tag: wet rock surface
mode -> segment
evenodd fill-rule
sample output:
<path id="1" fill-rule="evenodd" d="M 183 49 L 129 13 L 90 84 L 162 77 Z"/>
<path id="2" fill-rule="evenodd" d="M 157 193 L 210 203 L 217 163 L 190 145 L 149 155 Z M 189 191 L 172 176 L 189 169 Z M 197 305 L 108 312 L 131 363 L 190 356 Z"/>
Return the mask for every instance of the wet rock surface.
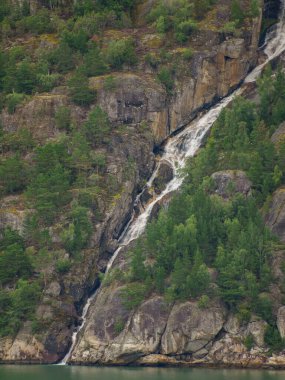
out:
<path id="1" fill-rule="evenodd" d="M 166 185 L 170 182 L 174 175 L 173 169 L 169 163 L 165 162 L 161 162 L 158 171 L 157 175 L 153 182 L 153 186 L 156 193 L 159 194 L 165 189 Z"/>

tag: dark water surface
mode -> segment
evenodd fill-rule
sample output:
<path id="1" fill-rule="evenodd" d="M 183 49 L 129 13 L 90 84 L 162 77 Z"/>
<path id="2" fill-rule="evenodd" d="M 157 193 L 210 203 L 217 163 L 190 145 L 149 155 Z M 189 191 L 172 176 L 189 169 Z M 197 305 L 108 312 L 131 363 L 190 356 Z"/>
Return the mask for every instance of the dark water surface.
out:
<path id="1" fill-rule="evenodd" d="M 265 371 L 253 370 L 199 369 L 183 369 L 161 368 L 123 368 L 79 367 L 57 366 L 10 366 L 4 365 L 0 367 L 0 380 L 98 380 L 175 380 L 285 380 L 285 371 L 277 371 L 263 370 Z"/>

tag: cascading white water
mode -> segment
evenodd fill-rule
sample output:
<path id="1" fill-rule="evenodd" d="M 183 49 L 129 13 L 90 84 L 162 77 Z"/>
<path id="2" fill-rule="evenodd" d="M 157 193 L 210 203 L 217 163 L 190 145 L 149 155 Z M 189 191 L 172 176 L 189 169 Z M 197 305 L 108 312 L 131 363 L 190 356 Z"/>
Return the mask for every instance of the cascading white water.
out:
<path id="1" fill-rule="evenodd" d="M 138 217 L 134 211 L 132 217 L 119 239 L 119 247 L 114 253 L 107 266 L 106 273 L 112 268 L 114 262 L 122 248 L 126 246 L 132 241 L 138 238 L 143 233 L 154 206 L 163 198 L 168 194 L 176 190 L 181 186 L 183 179 L 179 174 L 181 169 L 185 166 L 187 159 L 195 154 L 199 148 L 205 136 L 224 108 L 237 96 L 242 94 L 244 89 L 240 88 L 213 107 L 207 112 L 192 122 L 181 132 L 169 139 L 154 172 L 146 185 L 150 189 L 156 176 L 161 162 L 166 161 L 173 167 L 174 173 L 174 177 L 167 185 L 163 192 L 159 195 L 154 197 L 147 205 Z M 264 67 L 275 58 L 282 54 L 285 50 L 285 0 L 282 0 L 282 10 L 280 14 L 280 20 L 273 31 L 268 33 L 264 47 L 264 52 L 268 58 L 264 63 L 256 67 L 245 79 L 245 83 L 255 82 L 260 75 Z M 88 300 L 83 310 L 82 319 L 82 323 L 78 330 L 74 332 L 72 339 L 72 344 L 68 353 L 60 364 L 66 364 L 70 358 L 77 341 L 77 336 L 84 326 L 86 320 L 89 307 L 95 297 L 94 293 Z M 136 203 L 139 203 L 140 195 L 136 198 Z"/>

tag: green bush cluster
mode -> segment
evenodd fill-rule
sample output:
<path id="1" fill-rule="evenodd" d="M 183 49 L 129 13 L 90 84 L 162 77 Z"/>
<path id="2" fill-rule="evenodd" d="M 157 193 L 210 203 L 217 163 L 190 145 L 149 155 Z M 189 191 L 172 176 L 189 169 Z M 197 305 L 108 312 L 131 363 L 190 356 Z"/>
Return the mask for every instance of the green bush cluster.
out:
<path id="1" fill-rule="evenodd" d="M 24 1 L 21 5 L 11 6 L 8 0 L 3 0 L 0 7 L 0 27 L 3 39 L 27 33 L 37 35 L 55 33 L 54 43 L 46 48 L 39 47 L 33 53 L 28 49 L 18 46 L 0 50 L 0 92 L 3 92 L 1 105 L 7 105 L 9 113 L 13 113 L 17 105 L 24 100 L 24 94 L 29 95 L 38 92 L 48 92 L 63 82 L 65 74 L 77 68 L 69 82 L 70 94 L 75 103 L 79 105 L 87 105 L 94 101 L 94 95 L 88 88 L 88 81 L 87 77 L 101 75 L 113 70 L 121 69 L 123 65 L 134 65 L 137 60 L 134 43 L 131 38 L 111 41 L 108 46 L 104 49 L 92 40 L 93 34 L 100 34 L 105 27 L 115 27 L 130 26 L 131 21 L 126 21 L 136 2 L 131 1 L 114 1 L 104 2 L 85 0 L 77 1 L 74 6 L 68 6 L 70 12 L 68 22 L 64 23 L 61 17 L 66 9 L 60 2 L 43 2 L 41 8 L 31 14 L 28 1 Z"/>
<path id="2" fill-rule="evenodd" d="M 195 29 L 197 29 L 197 24 L 195 20 L 195 13 L 193 9 L 193 4 L 186 0 L 175 0 L 170 2 L 162 0 L 151 10 L 149 17 L 149 21 L 154 23 L 158 32 L 161 33 L 166 33 L 170 31 L 174 32 L 175 38 L 178 42 L 182 43 L 186 42 L 188 38 Z M 197 10 L 199 6 L 197 2 Z M 210 2 L 208 1 L 208 2 L 210 6 Z M 206 8 L 208 9 L 208 5 Z"/>
<path id="3" fill-rule="evenodd" d="M 1 232 L 0 247 L 0 336 L 16 334 L 23 320 L 33 317 L 35 306 L 40 296 L 40 287 L 36 281 L 31 281 L 30 278 L 32 277 L 34 268 L 25 250 L 25 246 L 23 238 L 17 233 L 9 228 Z M 5 285 L 10 285 L 11 289 L 10 291 L 5 290 Z"/>

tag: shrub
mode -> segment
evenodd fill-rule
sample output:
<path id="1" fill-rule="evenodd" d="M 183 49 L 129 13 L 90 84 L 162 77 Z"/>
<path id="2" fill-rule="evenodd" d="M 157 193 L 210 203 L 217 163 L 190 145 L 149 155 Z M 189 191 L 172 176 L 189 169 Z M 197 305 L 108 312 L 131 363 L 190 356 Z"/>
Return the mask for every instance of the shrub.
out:
<path id="1" fill-rule="evenodd" d="M 114 329 L 117 334 L 119 334 L 123 331 L 125 326 L 125 322 L 123 320 L 120 319 L 116 320 L 116 321 L 114 325 Z"/>
<path id="2" fill-rule="evenodd" d="M 147 289 L 145 285 L 138 283 L 131 283 L 124 288 L 121 293 L 123 305 L 129 310 L 131 310 L 139 306 L 144 299 L 146 294 Z"/>
<path id="3" fill-rule="evenodd" d="M 88 76 L 96 76 L 104 74 L 107 72 L 108 68 L 106 64 L 102 53 L 98 47 L 96 46 L 92 46 L 92 48 L 88 50 L 84 57 L 84 60 L 82 68 L 83 72 Z"/>
<path id="4" fill-rule="evenodd" d="M 208 296 L 206 295 L 202 295 L 199 300 L 198 302 L 198 306 L 200 309 L 204 309 L 208 307 L 209 305 L 210 300 Z"/>
<path id="5" fill-rule="evenodd" d="M 2 191 L 6 194 L 11 194 L 24 189 L 27 183 L 27 171 L 26 167 L 24 163 L 20 158 L 18 154 L 8 158 L 0 162 L 0 184 Z"/>
<path id="6" fill-rule="evenodd" d="M 39 173 L 33 177 L 26 191 L 26 197 L 30 204 L 37 212 L 38 217 L 47 225 L 53 222 L 61 207 L 65 206 L 70 201 L 71 195 L 68 191 L 70 184 L 70 172 L 54 159 L 55 166 L 44 171 L 39 170 Z M 46 165 L 48 168 L 48 163 L 44 163 L 43 170 Z"/>
<path id="7" fill-rule="evenodd" d="M 28 319 L 32 320 L 34 317 L 34 313 L 36 305 L 40 297 L 41 291 L 40 286 L 35 282 L 30 282 L 22 280 L 18 280 L 16 289 L 8 294 L 5 291 L 1 292 L 0 290 L 0 336 L 10 335 L 11 336 L 15 336 L 20 328 L 22 321 Z"/>
<path id="8" fill-rule="evenodd" d="M 55 74 L 38 74 L 37 77 L 37 86 L 39 91 L 42 92 L 48 92 L 58 85 L 61 77 L 59 74 L 53 73 Z"/>
<path id="9" fill-rule="evenodd" d="M 249 351 L 253 348 L 254 344 L 254 339 L 252 335 L 253 334 L 248 334 L 250 335 L 247 335 L 244 341 L 244 344 L 248 351 Z"/>
<path id="10" fill-rule="evenodd" d="M 61 42 L 59 46 L 48 54 L 47 58 L 50 64 L 54 66 L 57 71 L 64 74 L 68 72 L 73 69 L 75 65 L 74 62 L 74 56 L 72 50 L 68 45 L 69 44 L 65 43 Z"/>
<path id="11" fill-rule="evenodd" d="M 188 20 L 180 22 L 176 27 L 176 32 L 175 36 L 177 41 L 181 43 L 182 43 L 186 42 L 188 38 L 193 31 L 197 29 L 197 25 L 196 22 L 190 19 L 188 19 Z"/>
<path id="12" fill-rule="evenodd" d="M 28 16 L 24 18 L 18 22 L 18 28 L 22 29 L 26 32 L 30 32 L 34 34 L 37 34 L 50 33 L 54 31 L 54 25 L 53 25 L 51 20 L 50 13 L 47 9 L 41 9 L 34 15 Z"/>
<path id="13" fill-rule="evenodd" d="M 87 76 L 86 76 L 81 73 L 77 72 L 68 82 L 69 95 L 70 95 L 74 103 L 81 106 L 86 106 L 92 103 L 95 99 L 95 91 L 94 91 L 89 88 L 89 84 Z"/>
<path id="14" fill-rule="evenodd" d="M 186 61 L 190 60 L 193 56 L 193 50 L 191 48 L 187 48 L 183 50 L 182 56 L 185 61 Z"/>
<path id="15" fill-rule="evenodd" d="M 73 50 L 78 51 L 84 54 L 87 50 L 87 43 L 89 39 L 88 34 L 84 31 L 80 29 L 81 30 L 75 31 L 71 31 L 65 30 L 62 36 L 61 40 L 63 44 L 68 46 Z"/>
<path id="16" fill-rule="evenodd" d="M 69 260 L 65 259 L 59 259 L 56 264 L 56 268 L 57 272 L 61 274 L 65 274 L 68 273 L 71 267 L 71 262 Z"/>
<path id="17" fill-rule="evenodd" d="M 272 317 L 272 302 L 268 296 L 266 295 L 260 295 L 258 298 L 253 300 L 254 306 L 253 304 L 255 313 L 258 315 L 263 319 L 270 323 L 272 323 L 273 322 Z"/>
<path id="18" fill-rule="evenodd" d="M 215 3 L 215 0 L 194 0 L 194 12 L 195 16 L 197 19 L 201 19 L 205 16 L 206 12 L 210 9 L 211 5 Z"/>
<path id="19" fill-rule="evenodd" d="M 242 24 L 245 18 L 245 15 L 238 0 L 232 0 L 231 11 L 231 17 L 232 21 L 236 21 L 239 25 Z"/>
<path id="20" fill-rule="evenodd" d="M 285 345 L 285 343 L 283 339 L 282 339 L 278 330 L 276 326 L 268 325 L 267 330 L 266 328 L 264 339 L 265 343 L 272 351 L 277 352 L 278 352 L 284 349 Z"/>
<path id="21" fill-rule="evenodd" d="M 61 235 L 64 245 L 65 249 L 70 253 L 74 255 L 87 246 L 92 232 L 92 225 L 89 219 L 88 214 L 88 209 L 74 204 L 72 210 L 70 214 L 71 223 L 69 225 L 67 229 L 65 229 Z"/>
<path id="22" fill-rule="evenodd" d="M 111 41 L 108 46 L 106 52 L 106 60 L 112 68 L 116 69 L 120 69 L 124 64 L 130 65 L 134 65 L 137 61 L 136 52 L 135 54 L 134 42 L 132 38 L 126 38 L 121 40 Z"/>
<path id="23" fill-rule="evenodd" d="M 157 76 L 159 80 L 164 86 L 165 87 L 167 92 L 170 93 L 171 93 L 174 86 L 174 81 L 173 77 L 172 72 L 171 70 L 165 67 L 159 71 L 159 72 Z"/>
<path id="24" fill-rule="evenodd" d="M 19 105 L 25 98 L 25 94 L 13 93 L 12 94 L 8 94 L 6 97 L 5 102 L 7 106 L 7 110 L 9 114 L 13 114 L 15 112 L 17 105 Z"/>
<path id="25" fill-rule="evenodd" d="M 34 65 L 30 62 L 28 60 L 24 60 L 18 64 L 16 72 L 16 91 L 20 93 L 32 94 L 36 87 L 37 82 L 36 81 L 36 74 Z"/>
<path id="26" fill-rule="evenodd" d="M 0 253 L 0 284 L 2 285 L 20 278 L 28 278 L 31 274 L 33 269 L 29 259 L 25 253 L 23 248 L 19 243 L 11 244 Z"/>
<path id="27" fill-rule="evenodd" d="M 111 75 L 110 75 L 106 77 L 104 81 L 104 88 L 106 91 L 110 91 L 114 90 L 117 86 L 117 83 L 116 78 L 115 78 Z"/>
<path id="28" fill-rule="evenodd" d="M 96 144 L 101 143 L 110 130 L 110 122 L 106 113 L 98 106 L 90 112 L 88 116 L 88 120 L 84 123 L 84 130 L 87 140 L 94 144 L 95 143 Z"/>
<path id="29" fill-rule="evenodd" d="M 65 106 L 61 106 L 56 110 L 55 117 L 55 121 L 56 127 L 60 130 L 64 130 L 69 131 L 71 126 L 71 115 L 70 108 Z"/>

